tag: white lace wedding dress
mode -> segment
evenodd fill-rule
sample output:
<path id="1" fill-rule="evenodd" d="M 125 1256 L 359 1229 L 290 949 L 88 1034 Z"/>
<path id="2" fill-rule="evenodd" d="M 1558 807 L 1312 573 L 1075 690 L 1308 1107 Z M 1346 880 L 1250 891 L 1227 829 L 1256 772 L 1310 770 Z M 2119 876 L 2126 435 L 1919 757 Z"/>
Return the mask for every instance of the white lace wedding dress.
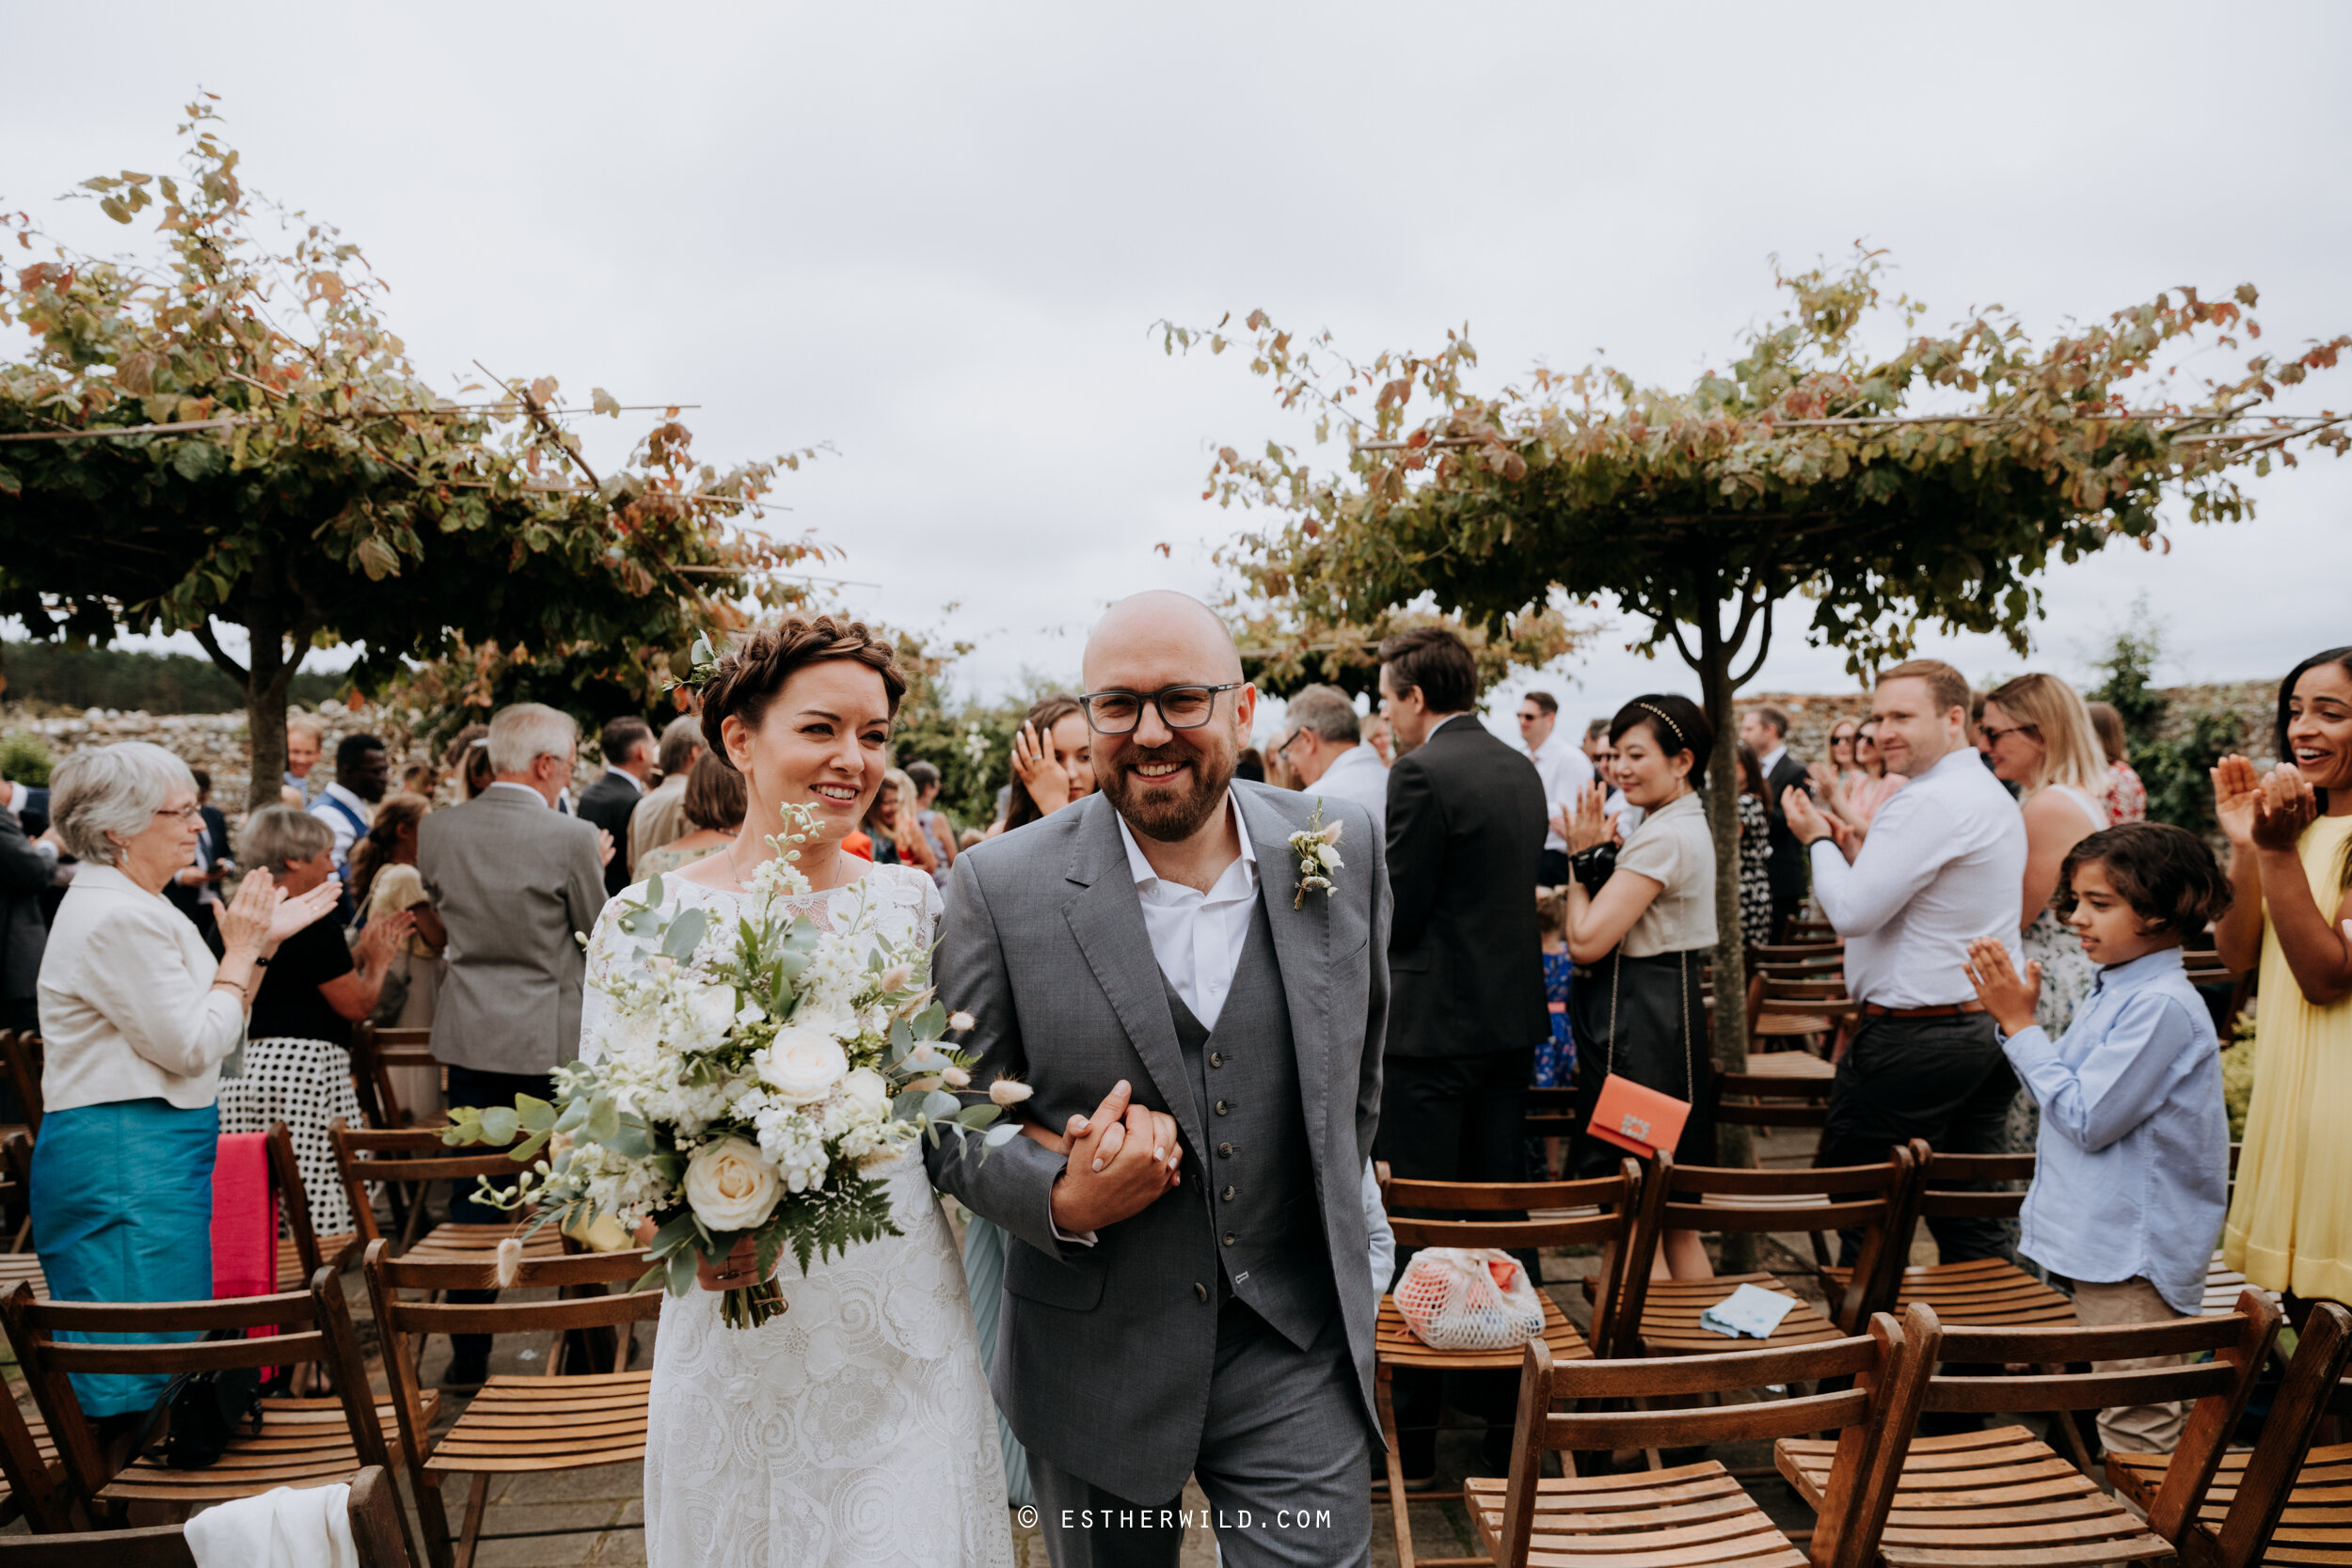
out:
<path id="1" fill-rule="evenodd" d="M 1010 1568 L 1013 1558 L 996 1418 L 980 1360 L 961 1259 L 917 1149 L 907 1149 L 883 1167 L 900 1236 L 867 1243 L 801 1272 L 787 1253 L 779 1276 L 788 1309 L 755 1331 L 723 1325 L 715 1294 L 699 1290 L 664 1300 L 656 1338 L 644 1475 L 646 1554 L 652 1568 Z M 856 883 L 791 902 L 829 928 L 869 911 L 882 933 L 928 948 L 941 906 L 934 883 L 919 870 L 878 864 Z M 609 1009 L 593 980 L 632 953 L 607 911 L 590 943 L 581 1053 L 594 1057 Z M 740 896 L 663 878 L 664 908 L 706 907 L 729 941 Z M 636 886 L 614 901 L 643 899 Z"/>

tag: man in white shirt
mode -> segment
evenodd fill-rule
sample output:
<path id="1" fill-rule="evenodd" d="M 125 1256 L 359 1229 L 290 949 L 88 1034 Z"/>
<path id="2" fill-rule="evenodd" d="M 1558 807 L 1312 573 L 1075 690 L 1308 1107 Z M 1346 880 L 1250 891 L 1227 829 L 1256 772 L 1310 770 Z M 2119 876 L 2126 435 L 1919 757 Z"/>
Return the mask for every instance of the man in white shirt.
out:
<path id="1" fill-rule="evenodd" d="M 2007 1113 L 2018 1087 L 1994 1029 L 1963 968 L 1970 942 L 1995 935 L 2018 959 L 2018 895 L 2027 855 L 2019 808 L 1982 766 L 1967 739 L 1969 688 L 1958 671 L 1939 661 L 1915 659 L 1882 675 L 1872 702 L 1886 767 L 1911 781 L 1883 806 L 1849 863 L 1850 833 L 1822 816 L 1804 791 L 1791 786 L 1781 798 L 1789 829 L 1806 846 L 1816 899 L 1845 942 L 1847 983 L 1865 1014 L 1836 1073 L 1818 1157 L 1822 1165 L 1877 1163 L 1892 1146 L 1918 1137 L 1939 1151 L 2002 1152 Z M 2006 1225 L 1994 1219 L 1929 1219 L 1945 1262 L 2010 1255 Z"/>
<path id="2" fill-rule="evenodd" d="M 349 882 L 349 857 L 353 845 L 369 832 L 375 805 L 382 800 L 389 786 L 389 755 L 384 741 L 371 734 L 347 735 L 336 748 L 336 777 L 310 804 L 309 813 L 326 822 L 333 835 L 332 860 L 337 875 Z"/>
<path id="3" fill-rule="evenodd" d="M 1290 733 L 1273 751 L 1298 784 L 1303 793 L 1352 800 L 1370 811 L 1375 836 L 1385 836 L 1385 811 L 1389 780 L 1388 768 L 1361 739 L 1361 721 L 1346 695 L 1335 688 L 1321 685 L 1305 688 L 1289 700 L 1284 718 Z"/>
<path id="4" fill-rule="evenodd" d="M 1565 884 L 1569 877 L 1567 845 L 1556 827 L 1564 808 L 1570 810 L 1596 777 L 1590 757 L 1557 732 L 1558 702 L 1548 690 L 1527 692 L 1518 703 L 1518 720 L 1524 748 L 1534 765 L 1545 790 L 1548 828 L 1539 877 L 1545 887 Z"/>

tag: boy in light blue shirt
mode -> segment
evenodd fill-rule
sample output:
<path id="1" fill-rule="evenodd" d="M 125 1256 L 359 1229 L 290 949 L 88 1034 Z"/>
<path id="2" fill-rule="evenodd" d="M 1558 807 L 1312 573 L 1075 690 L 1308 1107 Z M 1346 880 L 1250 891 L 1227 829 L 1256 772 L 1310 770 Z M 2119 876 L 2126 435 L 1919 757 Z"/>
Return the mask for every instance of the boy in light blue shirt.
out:
<path id="1" fill-rule="evenodd" d="M 2073 1283 L 2077 1318 L 2087 1326 L 2157 1321 L 2198 1313 L 2211 1254 L 2225 1217 L 2229 1139 L 2216 1033 L 2203 1000 L 2187 982 L 2179 948 L 2229 908 L 2231 888 L 2203 843 L 2181 828 L 2135 822 L 2092 834 L 2072 849 L 2060 872 L 2058 909 L 2099 970 L 2096 985 L 2058 1040 L 2033 1023 L 2041 967 L 2018 975 L 1997 938 L 1973 942 L 1966 972 L 2004 1037 L 2005 1055 L 2041 1109 L 2036 1171 L 2021 1214 L 2020 1252 Z M 2186 1407 L 2176 1403 L 2106 1409 L 2097 1419 L 2100 1438 L 2109 1452 L 2168 1452 L 2177 1446 Z M 2161 1363 L 2099 1363 L 2101 1371 Z"/>

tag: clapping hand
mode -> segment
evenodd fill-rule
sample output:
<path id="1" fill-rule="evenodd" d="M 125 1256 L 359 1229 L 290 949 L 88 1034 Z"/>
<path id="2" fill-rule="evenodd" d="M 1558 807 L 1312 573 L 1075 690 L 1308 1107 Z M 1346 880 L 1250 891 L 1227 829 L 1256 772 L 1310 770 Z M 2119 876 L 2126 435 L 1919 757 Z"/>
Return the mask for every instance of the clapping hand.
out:
<path id="1" fill-rule="evenodd" d="M 598 841 L 599 864 L 609 866 L 616 851 L 615 841 L 609 831 L 599 827 L 596 830 Z"/>
<path id="2" fill-rule="evenodd" d="M 358 950 L 358 967 L 371 973 L 382 971 L 414 929 L 415 917 L 409 911 L 398 911 L 372 920 L 362 932 Z"/>
<path id="3" fill-rule="evenodd" d="M 2039 961 L 2028 961 L 2025 974 L 2021 977 L 2012 966 L 2006 947 L 1998 937 L 1980 937 L 1970 943 L 1968 959 L 1963 968 L 1979 999 L 2004 1035 L 2013 1036 L 2033 1025 L 2042 978 Z"/>
<path id="4" fill-rule="evenodd" d="M 1581 790 L 1571 804 L 1563 808 L 1554 820 L 1572 855 L 1610 842 L 1615 832 L 1614 824 L 1605 811 L 1606 796 L 1603 786 L 1596 783 Z"/>
<path id="5" fill-rule="evenodd" d="M 2315 791 L 2293 763 L 2275 768 L 2263 781 L 2250 829 L 2252 843 L 2258 849 L 2293 852 L 2303 832 L 2318 816 Z"/>
<path id="6" fill-rule="evenodd" d="M 2252 829 L 2262 797 L 2262 782 L 2252 764 L 2244 755 L 2225 755 L 2210 771 L 2215 793 L 2216 818 L 2233 847 L 2252 848 L 2253 843 Z"/>
<path id="7" fill-rule="evenodd" d="M 268 944 L 273 947 L 336 910 L 342 887 L 339 879 L 331 878 L 299 896 L 282 898 L 275 907 L 268 931 Z M 266 889 L 267 872 L 258 870 L 247 875 L 246 882 L 240 888 L 240 897 L 256 878 L 263 879 Z"/>
<path id="8" fill-rule="evenodd" d="M 1173 1117 L 1131 1103 L 1131 1085 L 1123 1079 L 1113 1087 L 1091 1117 L 1072 1117 L 1066 1128 L 1068 1164 L 1051 1190 L 1052 1221 L 1063 1231 L 1075 1234 L 1092 1231 L 1139 1213 L 1177 1183 L 1182 1152 Z"/>

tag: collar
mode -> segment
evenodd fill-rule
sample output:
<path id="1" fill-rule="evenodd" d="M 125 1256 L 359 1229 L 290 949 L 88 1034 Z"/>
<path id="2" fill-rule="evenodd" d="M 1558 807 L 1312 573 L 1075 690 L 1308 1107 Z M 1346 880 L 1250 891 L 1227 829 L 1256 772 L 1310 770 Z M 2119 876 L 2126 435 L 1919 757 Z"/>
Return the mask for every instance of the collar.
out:
<path id="1" fill-rule="evenodd" d="M 1543 742 L 1527 750 L 1531 759 L 1548 759 L 1554 754 L 1562 739 L 1560 732 L 1555 721 L 1555 727 Z"/>
<path id="2" fill-rule="evenodd" d="M 1941 759 L 1918 777 L 1922 779 L 1932 778 L 1948 771 L 1957 772 L 1971 768 L 1983 771 L 1989 776 L 1993 776 L 1982 756 L 1973 746 L 1963 744 Z"/>
<path id="3" fill-rule="evenodd" d="M 9 799 L 7 803 L 8 809 L 22 815 L 29 799 L 30 790 L 29 786 L 20 782 L 9 781 Z"/>
<path id="4" fill-rule="evenodd" d="M 1340 752 L 1326 770 L 1325 777 L 1344 768 L 1369 763 L 1378 770 L 1386 772 L 1385 767 L 1379 763 L 1377 755 L 1368 744 L 1359 741 Z"/>
<path id="5" fill-rule="evenodd" d="M 1758 758 L 1759 770 L 1768 774 L 1788 755 L 1788 748 L 1784 740 L 1771 752 Z"/>
<path id="6" fill-rule="evenodd" d="M 503 790 L 511 791 L 544 808 L 548 805 L 546 798 L 531 786 L 511 781 L 494 781 L 485 787 L 478 799 L 489 799 L 493 791 Z"/>
<path id="7" fill-rule="evenodd" d="M 606 775 L 618 777 L 632 786 L 641 796 L 645 793 L 646 786 L 644 782 L 635 775 L 626 769 L 615 768 L 608 768 Z"/>
<path id="8" fill-rule="evenodd" d="M 1114 810 L 1131 877 L 1138 890 L 1155 887 L 1161 880 L 1160 876 L 1143 854 L 1132 830 L 1121 816 Z M 1239 839 L 1241 847 L 1238 864 L 1245 867 L 1245 884 L 1254 890 L 1257 857 L 1247 821 L 1241 812 L 1230 785 L 1226 800 L 1226 809 Z M 1232 872 L 1231 866 L 1219 879 Z"/>
<path id="9" fill-rule="evenodd" d="M 332 797 L 354 808 L 363 816 L 372 816 L 373 807 L 362 798 L 338 782 L 328 784 L 321 793 L 323 797 Z"/>
<path id="10" fill-rule="evenodd" d="M 1645 813 L 1644 823 L 1658 821 L 1687 813 L 1694 815 L 1704 815 L 1698 792 L 1694 790 L 1663 806 Z"/>
<path id="11" fill-rule="evenodd" d="M 2176 945 L 2154 951 L 2124 963 L 2098 968 L 2093 991 L 2111 990 L 2135 990 L 2159 982 L 2171 975 L 2185 975 L 2185 961 L 2181 948 Z"/>
<path id="12" fill-rule="evenodd" d="M 132 879 L 118 867 L 94 862 L 85 862 L 77 868 L 72 883 L 73 889 L 88 889 L 126 894 L 138 898 L 151 898 L 167 902 L 161 894 L 151 894 Z"/>

